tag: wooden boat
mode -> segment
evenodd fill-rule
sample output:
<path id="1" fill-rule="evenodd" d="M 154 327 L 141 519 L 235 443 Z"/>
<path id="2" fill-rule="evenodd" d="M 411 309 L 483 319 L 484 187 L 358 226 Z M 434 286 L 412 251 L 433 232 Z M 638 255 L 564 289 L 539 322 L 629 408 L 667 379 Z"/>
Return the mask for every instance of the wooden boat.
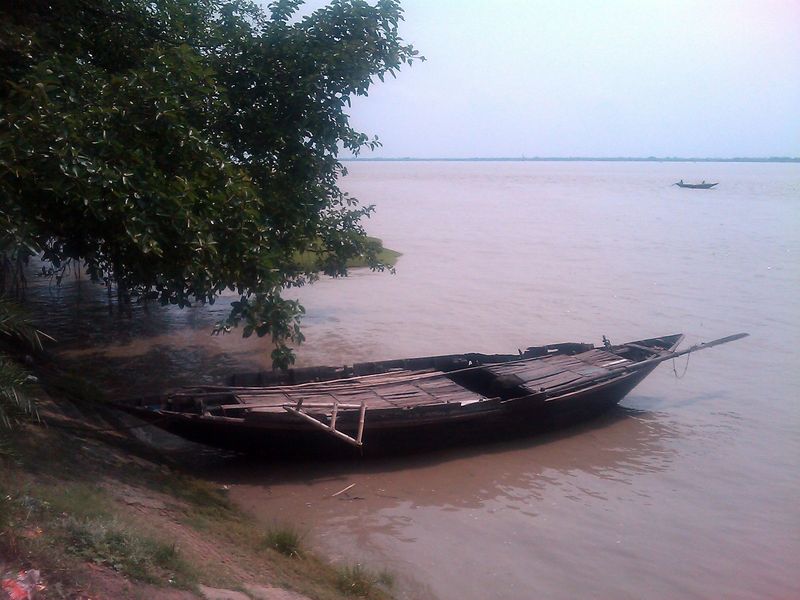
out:
<path id="1" fill-rule="evenodd" d="M 719 182 L 713 183 L 707 183 L 704 181 L 701 183 L 697 183 L 693 184 L 689 183 L 684 183 L 682 179 L 681 181 L 677 182 L 673 184 L 683 188 L 696 189 L 709 189 L 715 187 Z"/>
<path id="2" fill-rule="evenodd" d="M 575 342 L 535 347 L 509 355 L 464 354 L 364 363 L 346 367 L 316 367 L 234 376 L 226 386 L 199 386 L 180 389 L 161 397 L 124 403 L 121 407 L 163 429 L 193 441 L 231 450 L 290 456 L 306 454 L 324 455 L 400 452 L 531 433 L 586 419 L 615 405 L 664 360 L 747 336 L 739 334 L 680 351 L 675 350 L 684 335 L 678 334 L 612 346 L 605 338 L 603 348 Z"/>

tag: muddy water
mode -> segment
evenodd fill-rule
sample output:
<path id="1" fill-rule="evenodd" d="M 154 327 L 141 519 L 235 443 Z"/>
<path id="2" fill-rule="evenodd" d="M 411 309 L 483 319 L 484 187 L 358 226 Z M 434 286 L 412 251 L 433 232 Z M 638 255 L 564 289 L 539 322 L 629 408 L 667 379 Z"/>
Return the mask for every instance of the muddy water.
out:
<path id="1" fill-rule="evenodd" d="M 299 364 L 340 364 L 354 361 L 469 350 L 504 351 L 552 341 L 599 341 L 604 333 L 614 342 L 682 331 L 690 343 L 748 330 L 751 338 L 692 356 L 684 377 L 685 360 L 663 365 L 623 401 L 623 407 L 594 424 L 530 440 L 409 458 L 343 465 L 329 463 L 269 464 L 235 459 L 213 469 L 211 475 L 232 486 L 232 496 L 267 521 L 293 522 L 309 532 L 307 542 L 339 559 L 393 572 L 399 597 L 452 599 L 603 598 L 788 598 L 800 596 L 800 479 L 796 473 L 800 450 L 800 353 L 795 346 L 800 330 L 800 166 L 771 164 L 497 163 L 356 163 L 342 187 L 379 208 L 367 229 L 403 253 L 395 276 L 357 272 L 345 280 L 326 280 L 299 293 L 307 308 L 307 343 L 299 350 Z M 208 336 L 209 326 L 225 312 L 225 301 L 212 308 L 183 311 L 135 308 L 137 320 L 109 313 L 101 290 L 70 278 L 58 290 L 36 281 L 31 291 L 40 322 L 62 340 L 62 356 L 112 391 L 142 392 L 189 381 L 214 381 L 232 371 L 266 366 L 264 342 Z M 703 192 L 668 186 L 677 179 L 722 181 L 718 189 Z"/>

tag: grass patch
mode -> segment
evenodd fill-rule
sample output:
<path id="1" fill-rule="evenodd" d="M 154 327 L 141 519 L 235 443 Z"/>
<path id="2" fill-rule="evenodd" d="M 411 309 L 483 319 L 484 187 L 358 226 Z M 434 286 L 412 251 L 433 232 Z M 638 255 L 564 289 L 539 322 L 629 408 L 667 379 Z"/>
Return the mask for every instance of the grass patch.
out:
<path id="1" fill-rule="evenodd" d="M 36 487 L 38 499 L 44 509 L 54 514 L 65 515 L 79 519 L 84 519 L 102 517 L 108 517 L 111 513 L 110 499 L 97 488 L 89 484 L 77 483 L 78 482 L 53 486 L 41 484 Z"/>
<path id="2" fill-rule="evenodd" d="M 261 548 L 269 548 L 289 557 L 294 557 L 301 558 L 303 553 L 302 548 L 302 542 L 304 535 L 292 526 L 282 525 L 284 526 L 275 526 L 266 533 L 260 545 Z"/>
<path id="3" fill-rule="evenodd" d="M 394 574 L 389 571 L 385 570 L 381 570 L 377 575 L 378 583 L 388 589 L 390 589 L 394 586 L 395 580 Z"/>
<path id="4" fill-rule="evenodd" d="M 180 554 L 175 546 L 141 533 L 115 516 L 112 501 L 94 486 L 84 483 L 48 484 L 27 479 L 19 485 L 10 486 L 0 480 L 0 554 L 30 558 L 36 565 L 49 573 L 72 569 L 77 559 L 108 567 L 130 578 L 149 583 L 175 585 L 186 588 L 196 584 L 197 573 Z"/>
<path id="5" fill-rule="evenodd" d="M 367 236 L 367 243 L 376 249 L 377 253 L 377 257 L 379 261 L 390 267 L 394 267 L 399 257 L 403 255 L 400 252 L 384 247 L 382 241 L 378 238 Z M 356 257 L 347 262 L 348 268 L 363 268 L 369 266 L 366 260 L 361 257 Z"/>
<path id="6" fill-rule="evenodd" d="M 115 519 L 91 518 L 79 519 L 70 516 L 65 518 L 61 525 L 65 534 L 67 551 L 88 561 L 109 567 L 129 577 L 151 583 L 159 583 L 166 580 L 182 587 L 192 585 L 196 579 L 196 574 L 182 558 L 174 545 L 154 540 L 135 532 Z"/>
<path id="7" fill-rule="evenodd" d="M 403 254 L 391 249 L 385 248 L 381 239 L 373 237 L 367 236 L 367 245 L 376 251 L 377 259 L 388 267 L 394 267 L 398 259 Z M 316 253 L 308 251 L 298 254 L 296 258 L 299 267 L 310 270 L 313 268 L 318 257 Z M 364 257 L 353 257 L 345 263 L 348 268 L 362 268 L 370 266 Z"/>
<path id="8" fill-rule="evenodd" d="M 167 475 L 160 475 L 157 482 L 156 488 L 174 497 L 192 505 L 194 514 L 199 513 L 203 516 L 212 519 L 217 519 L 231 516 L 234 509 L 227 495 L 219 488 L 205 481 L 177 473 L 171 473 Z"/>
<path id="9" fill-rule="evenodd" d="M 394 583 L 394 576 L 387 571 L 383 571 L 376 573 L 369 570 L 359 564 L 347 565 L 339 568 L 337 572 L 337 588 L 344 594 L 349 596 L 366 597 L 372 597 L 377 591 L 378 586 L 382 586 L 386 588 L 391 588 Z"/>

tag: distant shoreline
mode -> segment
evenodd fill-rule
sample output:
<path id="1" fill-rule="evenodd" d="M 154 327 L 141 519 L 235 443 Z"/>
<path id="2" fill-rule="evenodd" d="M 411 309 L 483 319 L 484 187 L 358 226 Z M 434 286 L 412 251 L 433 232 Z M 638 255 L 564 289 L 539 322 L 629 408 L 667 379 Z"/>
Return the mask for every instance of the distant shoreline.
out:
<path id="1" fill-rule="evenodd" d="M 758 158 L 749 157 L 721 158 L 647 157 L 536 157 L 493 157 L 451 158 L 440 157 L 432 158 L 406 157 L 396 158 L 375 157 L 370 158 L 349 157 L 351 158 L 339 158 L 343 162 L 703 162 L 726 163 L 800 163 L 800 157 L 780 157 Z"/>

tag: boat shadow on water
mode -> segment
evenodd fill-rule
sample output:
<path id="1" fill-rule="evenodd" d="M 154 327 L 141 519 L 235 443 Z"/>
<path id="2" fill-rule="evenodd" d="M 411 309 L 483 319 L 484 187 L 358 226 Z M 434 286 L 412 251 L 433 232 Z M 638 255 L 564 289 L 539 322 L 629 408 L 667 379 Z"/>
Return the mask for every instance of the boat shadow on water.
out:
<path id="1" fill-rule="evenodd" d="M 248 485 L 265 486 L 294 484 L 306 486 L 330 485 L 334 488 L 351 479 L 404 473 L 403 479 L 408 480 L 411 472 L 414 487 L 441 486 L 443 474 L 470 488 L 483 488 L 500 482 L 504 485 L 529 485 L 531 479 L 553 471 L 564 472 L 576 469 L 603 477 L 613 473 L 621 475 L 661 471 L 671 463 L 675 450 L 671 442 L 682 436 L 680 427 L 669 421 L 664 414 L 617 406 L 593 420 L 554 431 L 534 433 L 511 440 L 487 440 L 475 445 L 416 452 L 390 457 L 369 457 L 359 461 L 343 461 L 330 457 L 287 456 L 279 460 L 265 461 L 256 455 L 225 453 L 182 441 L 154 429 L 147 433 L 163 440 L 166 435 L 176 444 L 170 449 L 175 459 L 197 474 L 225 485 Z M 198 462 L 197 449 L 202 449 L 204 458 Z"/>
<path id="2" fill-rule="evenodd" d="M 266 463 L 252 456 L 228 456 L 194 466 L 196 474 L 227 489 L 246 507 L 264 515 L 282 514 L 283 518 L 308 517 L 301 509 L 312 505 L 320 520 L 360 511 L 370 513 L 411 503 L 414 507 L 481 508 L 487 500 L 504 498 L 503 504 L 523 506 L 546 495 L 551 488 L 569 486 L 577 494 L 597 488 L 593 481 L 609 480 L 629 484 L 638 478 L 668 470 L 676 458 L 676 439 L 682 438 L 682 431 L 661 414 L 616 407 L 596 420 L 559 431 L 521 439 L 389 458 L 375 458 L 363 461 L 293 460 Z"/>

